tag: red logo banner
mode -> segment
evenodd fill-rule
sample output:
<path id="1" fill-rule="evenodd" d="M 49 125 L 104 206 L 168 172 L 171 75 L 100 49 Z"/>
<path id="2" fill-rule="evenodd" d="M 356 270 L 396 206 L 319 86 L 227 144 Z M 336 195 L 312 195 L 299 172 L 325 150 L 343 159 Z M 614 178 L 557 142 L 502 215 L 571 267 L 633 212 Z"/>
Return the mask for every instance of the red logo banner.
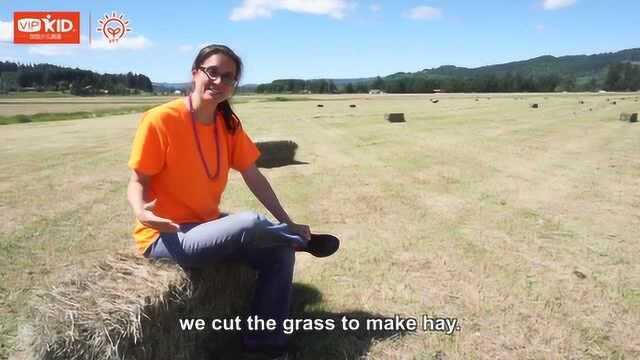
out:
<path id="1" fill-rule="evenodd" d="M 14 43 L 19 44 L 80 44 L 80 12 L 40 12 L 30 11 L 28 12 L 14 12 L 14 16 L 13 20 L 14 26 Z"/>

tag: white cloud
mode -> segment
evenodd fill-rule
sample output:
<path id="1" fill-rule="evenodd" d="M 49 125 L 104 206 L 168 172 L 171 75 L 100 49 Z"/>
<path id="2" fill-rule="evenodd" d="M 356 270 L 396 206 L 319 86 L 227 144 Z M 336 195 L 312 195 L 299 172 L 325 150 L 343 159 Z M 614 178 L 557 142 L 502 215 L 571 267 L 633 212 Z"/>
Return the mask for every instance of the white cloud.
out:
<path id="1" fill-rule="evenodd" d="M 326 15 L 336 19 L 342 19 L 345 15 L 345 11 L 352 5 L 346 0 L 244 0 L 242 5 L 233 9 L 229 19 L 233 21 L 251 20 L 262 17 L 270 18 L 273 11 L 283 10 L 298 13 L 304 13 L 316 15 Z"/>
<path id="2" fill-rule="evenodd" d="M 554 10 L 574 5 L 577 1 L 578 0 L 544 0 L 543 3 L 543 8 L 546 10 Z"/>
<path id="3" fill-rule="evenodd" d="M 376 3 L 377 4 L 371 4 L 369 7 L 370 11 L 374 12 L 376 13 L 381 11 L 382 10 L 382 6 L 381 5 Z"/>
<path id="4" fill-rule="evenodd" d="M 12 21 L 6 22 L 4 21 L 0 21 L 0 42 L 13 42 L 13 23 Z"/>
<path id="5" fill-rule="evenodd" d="M 442 11 L 441 9 L 429 6 L 418 6 L 409 10 L 408 17 L 415 20 L 429 20 L 436 19 L 442 17 Z"/>
<path id="6" fill-rule="evenodd" d="M 111 50 L 129 49 L 130 50 L 138 50 L 150 47 L 152 45 L 151 41 L 147 39 L 143 36 L 139 35 L 140 36 L 129 36 L 122 39 L 117 42 L 113 43 L 109 43 L 104 37 L 100 37 L 97 39 L 93 39 L 89 47 L 92 49 Z"/>
<path id="7" fill-rule="evenodd" d="M 47 56 L 51 56 L 70 55 L 72 52 L 68 45 L 37 45 L 33 46 L 29 46 L 28 53 L 31 54 Z"/>

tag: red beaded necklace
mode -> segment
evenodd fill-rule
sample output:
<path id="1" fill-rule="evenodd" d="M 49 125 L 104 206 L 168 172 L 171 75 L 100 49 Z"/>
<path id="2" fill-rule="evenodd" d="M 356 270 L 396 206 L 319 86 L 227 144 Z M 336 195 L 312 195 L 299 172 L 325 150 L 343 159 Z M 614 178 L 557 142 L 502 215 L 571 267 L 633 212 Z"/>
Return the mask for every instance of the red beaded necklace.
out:
<path id="1" fill-rule="evenodd" d="M 212 176 L 210 172 L 206 162 L 202 151 L 198 134 L 196 128 L 193 105 L 192 104 L 191 96 L 188 96 L 188 100 L 189 110 L 191 118 L 192 127 L 198 151 L 201 160 L 207 175 L 210 180 L 215 180 L 218 176 L 220 168 L 220 154 L 219 143 L 217 134 L 216 119 L 216 113 L 214 113 L 214 124 L 213 122 L 214 139 L 216 146 L 216 154 L 217 158 L 216 163 L 216 173 Z"/>

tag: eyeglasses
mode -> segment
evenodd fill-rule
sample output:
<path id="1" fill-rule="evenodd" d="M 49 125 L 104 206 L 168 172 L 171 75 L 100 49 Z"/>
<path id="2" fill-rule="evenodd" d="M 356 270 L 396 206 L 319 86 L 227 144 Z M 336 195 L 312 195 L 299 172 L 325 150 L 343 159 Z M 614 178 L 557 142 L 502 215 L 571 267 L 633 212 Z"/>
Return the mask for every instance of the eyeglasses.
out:
<path id="1" fill-rule="evenodd" d="M 237 83 L 237 81 L 234 74 L 231 73 L 219 74 L 216 66 L 212 66 L 208 67 L 201 66 L 197 68 L 202 71 L 211 81 L 215 81 L 220 79 L 222 83 L 228 86 L 235 86 Z"/>

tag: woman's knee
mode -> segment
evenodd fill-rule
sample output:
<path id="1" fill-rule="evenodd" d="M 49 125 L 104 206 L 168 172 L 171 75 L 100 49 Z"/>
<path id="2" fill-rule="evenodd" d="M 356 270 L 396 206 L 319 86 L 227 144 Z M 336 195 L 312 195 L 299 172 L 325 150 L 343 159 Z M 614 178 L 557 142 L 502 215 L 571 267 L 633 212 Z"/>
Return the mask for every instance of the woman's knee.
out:
<path id="1" fill-rule="evenodd" d="M 268 222 L 267 218 L 263 215 L 256 212 L 248 211 L 243 211 L 245 212 L 240 212 L 229 216 L 241 227 L 247 229 L 257 226 L 263 225 Z"/>

